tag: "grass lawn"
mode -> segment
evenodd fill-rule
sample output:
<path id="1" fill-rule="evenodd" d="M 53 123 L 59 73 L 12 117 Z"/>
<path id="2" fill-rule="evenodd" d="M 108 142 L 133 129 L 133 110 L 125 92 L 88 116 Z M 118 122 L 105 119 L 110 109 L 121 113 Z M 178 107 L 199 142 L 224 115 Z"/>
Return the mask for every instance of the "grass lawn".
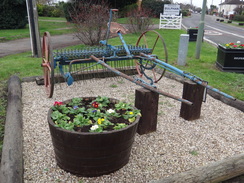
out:
<path id="1" fill-rule="evenodd" d="M 68 23 L 65 18 L 44 17 L 43 17 L 39 17 L 39 21 L 38 21 L 40 33 L 41 37 L 45 31 L 49 31 L 51 34 L 52 35 L 57 35 L 71 33 L 73 32 L 72 25 L 73 24 Z M 7 41 L 16 39 L 25 38 L 30 36 L 29 29 L 29 25 L 27 24 L 25 28 L 16 30 L 14 29 L 4 29 L 0 30 L 0 41 Z"/>
<path id="2" fill-rule="evenodd" d="M 222 72 L 216 69 L 215 64 L 216 59 L 217 55 L 217 48 L 204 42 L 202 46 L 201 55 L 200 59 L 194 59 L 196 43 L 194 42 L 189 42 L 189 45 L 187 59 L 187 65 L 183 67 L 177 66 L 178 48 L 179 39 L 180 35 L 187 32 L 183 30 L 157 30 L 162 36 L 164 39 L 167 47 L 169 58 L 169 63 L 181 69 L 191 73 L 209 82 L 209 85 L 216 88 L 237 98 L 244 101 L 244 75 L 234 73 Z M 20 78 L 25 77 L 33 76 L 42 75 L 42 69 L 40 66 L 41 62 L 41 58 L 32 58 L 30 52 L 13 55 L 0 58 L 0 93 L 1 97 L 0 104 L 0 123 L 4 124 L 5 116 L 6 102 L 3 98 L 5 95 L 6 82 L 11 75 L 18 75 Z M 48 18 L 50 19 L 43 19 L 48 21 L 39 20 L 40 32 L 48 30 L 49 32 L 69 33 L 72 30 L 61 29 L 60 32 L 58 28 L 64 28 L 68 26 L 62 19 Z M 16 36 L 23 36 L 27 34 L 29 30 L 27 28 L 22 30 L 0 30 L 0 37 L 8 37 L 8 39 L 12 39 L 13 35 Z M 127 44 L 135 45 L 140 34 L 128 34 L 123 36 Z M 116 45 L 122 45 L 118 37 L 109 40 L 109 44 Z M 3 128 L 0 124 L 0 137 L 3 137 Z M 159 52 L 157 54 L 159 58 L 164 58 L 164 55 Z M 77 45 L 69 48 L 77 48 L 81 47 L 81 45 Z M 0 149 L 2 143 L 0 138 Z"/>

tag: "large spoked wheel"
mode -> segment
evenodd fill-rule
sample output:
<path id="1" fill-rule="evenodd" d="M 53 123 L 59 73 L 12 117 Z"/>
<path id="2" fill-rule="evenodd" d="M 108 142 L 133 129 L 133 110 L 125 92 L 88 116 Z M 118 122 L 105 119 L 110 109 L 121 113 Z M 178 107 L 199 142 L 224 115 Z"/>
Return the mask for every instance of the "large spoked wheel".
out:
<path id="1" fill-rule="evenodd" d="M 53 96 L 54 86 L 54 69 L 53 54 L 51 41 L 51 37 L 49 33 L 50 32 L 44 32 L 42 44 L 42 64 L 44 75 L 44 85 L 47 96 L 50 98 Z"/>
<path id="2" fill-rule="evenodd" d="M 167 63 L 168 61 L 168 54 L 165 42 L 161 35 L 157 32 L 153 30 L 149 30 L 151 31 L 146 31 L 142 33 L 138 40 L 136 44 L 138 46 L 146 46 L 146 48 L 151 48 L 152 50 L 151 54 L 150 55 L 163 61 Z M 136 61 L 136 68 L 139 75 L 141 78 L 143 75 L 147 78 L 152 78 L 153 82 L 156 83 L 160 80 L 161 80 L 166 71 L 167 70 L 157 65 L 151 61 L 146 59 L 140 59 Z"/>

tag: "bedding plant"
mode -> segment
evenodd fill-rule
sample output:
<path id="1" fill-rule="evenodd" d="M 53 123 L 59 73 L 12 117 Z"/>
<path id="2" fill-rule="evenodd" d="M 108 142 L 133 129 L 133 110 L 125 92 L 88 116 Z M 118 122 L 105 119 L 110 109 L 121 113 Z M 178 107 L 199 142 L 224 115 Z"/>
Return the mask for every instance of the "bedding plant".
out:
<path id="1" fill-rule="evenodd" d="M 99 96 L 95 98 L 73 98 L 70 102 L 66 103 L 56 101 L 52 109 L 51 117 L 56 127 L 59 127 L 68 130 L 80 132 L 102 132 L 116 130 L 123 128 L 129 125 L 135 121 L 137 116 L 139 115 L 141 116 L 140 110 L 134 108 L 131 104 L 123 102 L 115 102 L 107 97 L 103 97 Z"/>
<path id="2" fill-rule="evenodd" d="M 233 42 L 222 45 L 224 47 L 227 49 L 244 49 L 244 44 L 243 44 L 239 41 L 235 42 L 237 43 L 233 43 Z"/>

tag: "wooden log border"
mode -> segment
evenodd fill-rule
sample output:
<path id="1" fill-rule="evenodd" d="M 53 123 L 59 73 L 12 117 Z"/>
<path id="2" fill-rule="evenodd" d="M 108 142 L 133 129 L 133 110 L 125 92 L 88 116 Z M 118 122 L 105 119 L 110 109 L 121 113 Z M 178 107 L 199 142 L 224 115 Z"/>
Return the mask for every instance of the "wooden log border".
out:
<path id="1" fill-rule="evenodd" d="M 244 174 L 244 154 L 240 154 L 230 158 L 219 161 L 206 166 L 197 168 L 192 170 L 177 174 L 174 175 L 160 180 L 154 181 L 149 182 L 152 183 L 216 183 L 230 179 Z"/>
<path id="2" fill-rule="evenodd" d="M 23 183 L 23 146 L 22 123 L 23 125 L 22 118 L 22 95 L 21 82 L 18 76 L 11 76 L 8 82 L 8 87 L 7 110 L 6 116 L 4 136 L 2 154 L 0 174 L 0 183 Z"/>

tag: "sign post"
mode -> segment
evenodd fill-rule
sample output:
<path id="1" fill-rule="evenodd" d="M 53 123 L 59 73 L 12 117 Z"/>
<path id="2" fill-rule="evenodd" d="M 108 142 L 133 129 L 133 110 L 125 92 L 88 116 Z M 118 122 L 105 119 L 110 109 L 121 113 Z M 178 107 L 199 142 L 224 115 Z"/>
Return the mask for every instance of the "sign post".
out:
<path id="1" fill-rule="evenodd" d="M 166 15 L 174 15 L 178 16 L 180 13 L 180 5 L 170 4 L 164 4 L 164 10 L 163 14 Z"/>
<path id="2" fill-rule="evenodd" d="M 180 14 L 180 5 L 170 4 L 164 4 L 164 10 L 163 15 L 161 12 L 160 15 L 160 20 L 159 29 L 181 29 L 182 16 Z"/>

